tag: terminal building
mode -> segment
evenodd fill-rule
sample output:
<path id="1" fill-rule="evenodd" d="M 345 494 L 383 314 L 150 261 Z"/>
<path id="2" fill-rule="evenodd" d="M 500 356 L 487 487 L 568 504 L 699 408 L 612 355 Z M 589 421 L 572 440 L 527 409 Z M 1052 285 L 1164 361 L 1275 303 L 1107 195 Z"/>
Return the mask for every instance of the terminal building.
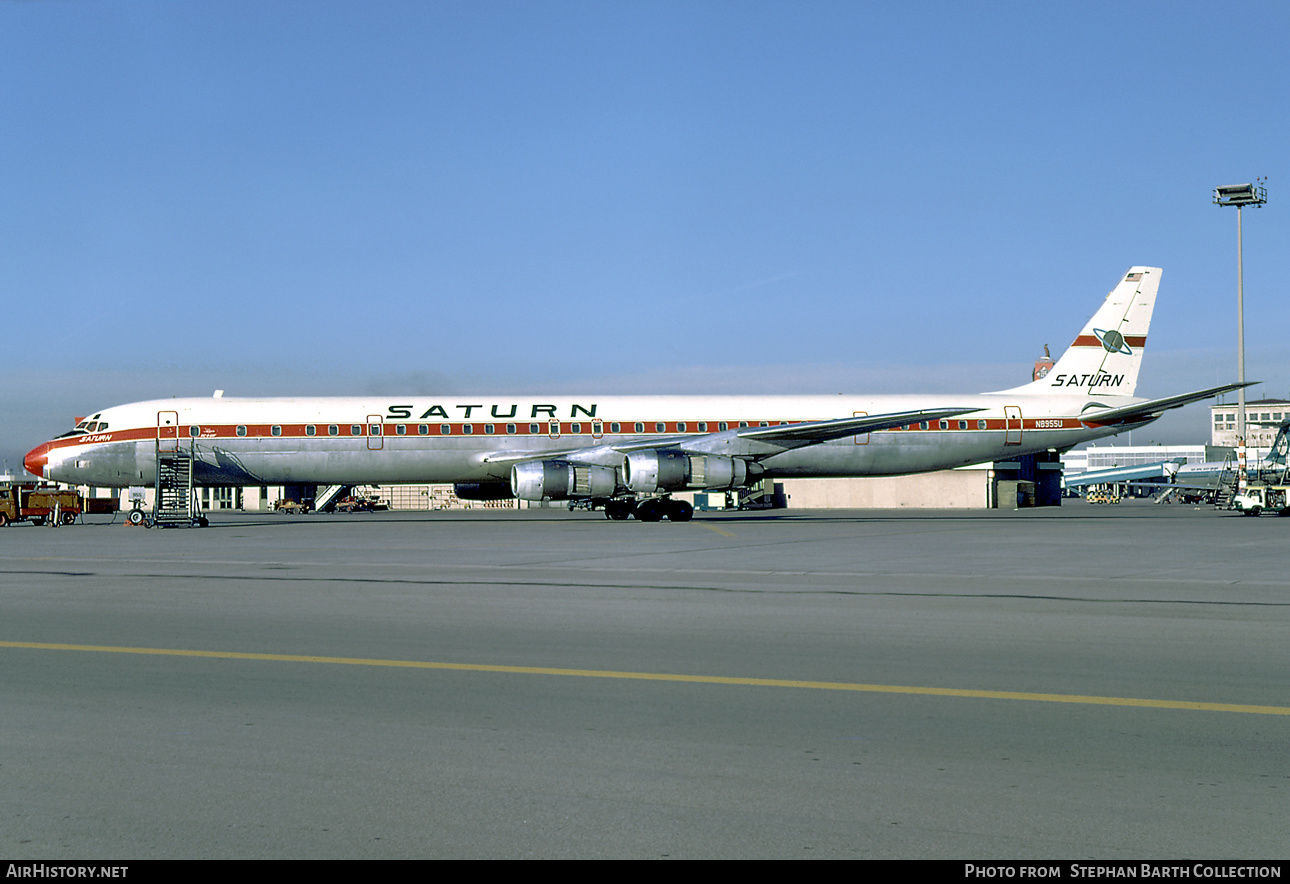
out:
<path id="1" fill-rule="evenodd" d="M 1259 399 L 1246 402 L 1247 422 L 1247 461 L 1253 461 L 1265 457 L 1274 441 L 1279 424 L 1290 416 L 1290 400 L 1280 399 Z M 1211 445 L 1234 448 L 1238 445 L 1237 432 L 1237 405 L 1233 403 L 1211 405 Z"/>

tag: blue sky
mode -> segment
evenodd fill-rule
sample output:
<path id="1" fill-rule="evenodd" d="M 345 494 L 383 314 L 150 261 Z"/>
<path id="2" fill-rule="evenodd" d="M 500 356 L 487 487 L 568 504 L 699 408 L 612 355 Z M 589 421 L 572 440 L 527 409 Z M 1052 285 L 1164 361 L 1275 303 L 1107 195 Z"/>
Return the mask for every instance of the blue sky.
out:
<path id="1" fill-rule="evenodd" d="M 1161 396 L 1235 379 L 1235 212 L 1209 205 L 1213 186 L 1268 176 L 1269 206 L 1245 214 L 1248 373 L 1262 396 L 1290 394 L 1285 315 L 1287 213 L 1280 205 L 1288 143 L 1290 7 L 1283 3 L 479 2 L 102 2 L 0 2 L 0 277 L 11 340 L 0 397 L 0 454 L 15 467 L 26 449 L 71 425 L 70 418 L 118 402 L 176 395 L 281 395 L 487 391 L 690 392 L 972 392 L 1020 384 L 1046 342 L 1058 355 L 1130 264 L 1166 269 L 1139 392 Z M 1204 441 L 1206 410 L 1197 405 L 1141 433 L 1164 442 Z"/>

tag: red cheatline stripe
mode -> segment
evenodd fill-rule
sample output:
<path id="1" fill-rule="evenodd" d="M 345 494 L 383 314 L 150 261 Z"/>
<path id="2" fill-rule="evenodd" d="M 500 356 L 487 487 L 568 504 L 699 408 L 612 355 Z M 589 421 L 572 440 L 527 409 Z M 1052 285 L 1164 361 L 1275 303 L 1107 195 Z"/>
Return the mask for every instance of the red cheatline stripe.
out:
<path id="1" fill-rule="evenodd" d="M 719 421 L 706 421 L 707 429 L 699 430 L 700 421 L 644 421 L 642 430 L 636 431 L 636 421 L 622 421 L 618 432 L 613 431 L 608 420 L 597 427 L 583 420 L 577 433 L 572 430 L 572 422 L 560 421 L 558 431 L 551 431 L 551 421 L 536 422 L 537 430 L 533 432 L 530 422 L 495 422 L 493 434 L 486 433 L 486 423 L 451 422 L 389 422 L 382 424 L 381 435 L 395 439 L 438 437 L 469 438 L 476 436 L 576 436 L 581 437 L 697 434 L 701 435 L 719 432 Z M 368 424 L 337 424 L 338 434 L 329 434 L 330 424 L 303 424 L 199 425 L 200 436 L 190 437 L 188 425 L 179 426 L 178 442 L 247 439 L 245 440 L 302 439 L 341 441 L 369 436 Z M 50 450 L 93 444 L 156 439 L 156 427 L 124 429 L 57 440 L 50 442 Z M 924 431 L 919 423 L 889 428 L 895 432 L 995 431 L 1018 429 L 1017 420 L 969 418 L 962 429 L 957 419 L 950 420 L 944 431 L 935 420 Z M 1023 425 L 1025 429 L 1059 429 L 1080 428 L 1081 422 L 1075 418 L 1026 418 Z M 767 421 L 768 427 L 787 426 L 813 421 Z M 729 429 L 741 429 L 740 421 L 725 421 Z M 747 421 L 747 428 L 759 428 L 761 421 Z M 515 432 L 509 433 L 505 430 L 510 423 L 516 424 Z M 360 426 L 359 434 L 351 435 L 351 426 Z M 306 432 L 307 425 L 316 428 L 312 436 Z M 405 434 L 396 432 L 399 425 L 407 427 Z M 246 432 L 239 435 L 237 426 L 245 426 Z M 422 434 L 418 428 L 424 423 L 428 430 Z M 276 436 L 271 432 L 275 425 L 281 430 Z M 444 425 L 450 428 L 448 433 L 443 432 Z M 173 444 L 175 436 L 165 440 Z"/>
<path id="2" fill-rule="evenodd" d="M 1075 347 L 1102 347 L 1102 343 L 1094 335 L 1079 335 L 1070 346 Z M 1141 347 L 1145 345 L 1146 335 L 1142 336 L 1125 336 L 1125 342 L 1130 347 Z"/>

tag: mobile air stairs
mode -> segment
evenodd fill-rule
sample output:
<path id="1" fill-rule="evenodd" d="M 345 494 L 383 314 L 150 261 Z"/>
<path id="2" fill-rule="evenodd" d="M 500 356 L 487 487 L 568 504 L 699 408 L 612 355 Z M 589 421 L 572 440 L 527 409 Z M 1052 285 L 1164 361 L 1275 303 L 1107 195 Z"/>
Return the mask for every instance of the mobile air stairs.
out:
<path id="1" fill-rule="evenodd" d="M 1219 477 L 1213 500 L 1215 510 L 1227 510 L 1232 508 L 1232 502 L 1238 492 L 1239 474 L 1234 465 L 1230 460 L 1225 461 L 1223 469 Z"/>
<path id="2" fill-rule="evenodd" d="M 353 486 L 349 485 L 331 485 L 322 488 L 315 494 L 314 505 L 314 512 L 321 512 L 328 511 L 334 506 L 335 502 L 352 490 Z"/>
<path id="3" fill-rule="evenodd" d="M 156 465 L 155 494 L 151 521 L 143 520 L 141 511 L 134 510 L 128 518 L 131 523 L 162 527 L 206 527 L 209 521 L 201 512 L 194 486 L 195 439 L 190 439 L 186 449 L 180 442 L 178 435 L 178 416 L 176 412 L 159 412 L 155 453 Z"/>
<path id="4" fill-rule="evenodd" d="M 1265 461 L 1247 470 L 1247 485 L 1263 485 L 1286 486 L 1290 481 L 1290 465 Z M 1234 500 L 1238 493 L 1238 471 L 1226 463 L 1224 470 L 1220 477 L 1214 500 L 1215 509 L 1226 510 L 1235 508 Z"/>

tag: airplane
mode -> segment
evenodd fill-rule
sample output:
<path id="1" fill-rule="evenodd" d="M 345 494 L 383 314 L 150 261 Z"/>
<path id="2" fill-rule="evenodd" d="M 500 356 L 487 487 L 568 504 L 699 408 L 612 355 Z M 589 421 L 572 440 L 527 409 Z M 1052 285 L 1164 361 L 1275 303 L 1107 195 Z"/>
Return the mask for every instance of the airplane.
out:
<path id="1" fill-rule="evenodd" d="M 1225 484 L 1235 482 L 1238 464 L 1231 459 L 1221 461 L 1210 461 L 1180 464 L 1171 476 L 1169 484 L 1155 487 L 1165 490 L 1192 492 L 1194 496 L 1211 496 Z M 1246 470 L 1248 479 L 1257 480 L 1267 474 L 1279 474 L 1284 472 L 1287 466 L 1287 450 L 1290 446 L 1290 420 L 1284 420 L 1277 423 L 1250 422 L 1250 426 L 1277 427 L 1278 431 L 1265 456 L 1260 460 L 1251 462 Z"/>
<path id="2" fill-rule="evenodd" d="M 1223 461 L 1208 461 L 1180 465 L 1174 477 L 1175 483 L 1214 488 L 1219 484 L 1220 477 L 1231 473 L 1235 467 L 1235 463 L 1230 459 Z M 1278 431 L 1266 454 L 1262 459 L 1251 464 L 1249 470 L 1253 472 L 1284 467 L 1286 459 L 1287 437 L 1287 429 L 1290 425 L 1290 420 L 1275 422 L 1248 421 L 1250 427 L 1277 427 Z"/>
<path id="3" fill-rule="evenodd" d="M 1239 388 L 1235 383 L 1149 401 L 1133 397 L 1162 269 L 1135 265 L 1126 273 L 1047 375 L 1011 390 L 956 396 L 872 395 L 796 396 L 588 396 L 477 395 L 315 398 L 183 398 L 142 402 L 103 409 L 25 455 L 24 466 L 35 475 L 67 484 L 121 487 L 154 484 L 159 450 L 183 444 L 192 452 L 194 485 L 227 486 L 313 484 L 453 483 L 462 498 L 570 501 L 603 508 L 610 519 L 688 521 L 694 508 L 671 494 L 678 491 L 737 489 L 765 479 L 792 477 L 824 478 L 913 474 L 1005 459 L 1074 445 L 1145 425 L 1169 410 Z"/>
<path id="4" fill-rule="evenodd" d="M 1238 479 L 1238 464 L 1233 459 L 1187 463 L 1179 459 L 1127 466 L 1094 469 L 1066 479 L 1064 488 L 1130 488 L 1152 493 L 1157 503 L 1179 500 L 1190 503 L 1205 501 L 1213 502 L 1222 488 L 1235 489 Z M 1251 424 L 1268 427 L 1277 426 L 1278 431 L 1266 455 L 1261 460 L 1251 461 L 1246 470 L 1246 479 L 1251 482 L 1270 481 L 1277 482 L 1285 475 L 1287 468 L 1287 453 L 1290 448 L 1290 419 L 1275 423 Z"/>

